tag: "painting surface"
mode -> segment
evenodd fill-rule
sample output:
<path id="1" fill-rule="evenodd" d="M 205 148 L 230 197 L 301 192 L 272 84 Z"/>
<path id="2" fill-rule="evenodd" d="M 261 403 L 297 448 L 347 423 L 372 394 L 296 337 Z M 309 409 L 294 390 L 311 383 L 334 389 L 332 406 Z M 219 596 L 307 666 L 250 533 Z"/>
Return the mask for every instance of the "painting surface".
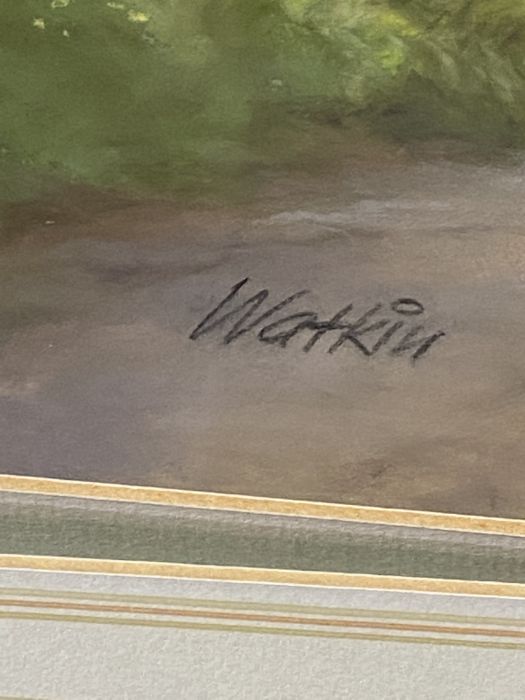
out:
<path id="1" fill-rule="evenodd" d="M 0 458 L 5 473 L 513 517 L 524 517 L 525 321 L 525 159 L 525 5 L 505 0 L 140 0 L 135 3 L 69 0 L 24 0 L 10 5 L 0 28 L 1 73 L 0 148 Z"/>

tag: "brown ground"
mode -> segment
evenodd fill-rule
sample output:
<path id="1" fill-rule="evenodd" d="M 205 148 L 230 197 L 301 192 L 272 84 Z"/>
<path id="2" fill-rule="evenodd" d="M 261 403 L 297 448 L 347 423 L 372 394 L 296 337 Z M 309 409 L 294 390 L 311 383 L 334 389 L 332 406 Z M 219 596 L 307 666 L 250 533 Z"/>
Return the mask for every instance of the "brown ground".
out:
<path id="1" fill-rule="evenodd" d="M 144 484 L 525 518 L 525 224 L 525 172 L 521 162 L 478 162 L 460 155 L 452 158 L 433 150 L 415 156 L 405 152 L 386 162 L 358 160 L 321 176 L 280 175 L 268 181 L 249 205 L 183 209 L 170 203 L 128 202 L 79 191 L 64 193 L 63 200 L 13 209 L 5 225 L 0 261 L 0 436 L 2 472 Z M 292 311 L 316 310 L 325 319 L 353 300 L 357 313 L 399 297 L 415 297 L 425 304 L 426 327 L 448 334 L 414 365 L 405 355 L 394 357 L 383 351 L 368 359 L 349 343 L 332 355 L 325 352 L 337 336 L 326 337 L 307 355 L 300 350 L 308 334 L 292 339 L 286 349 L 260 343 L 253 332 L 225 347 L 218 331 L 191 341 L 188 334 L 235 283 L 247 275 L 252 279 L 243 299 L 266 287 L 272 293 L 264 308 L 303 288 L 313 290 Z"/>

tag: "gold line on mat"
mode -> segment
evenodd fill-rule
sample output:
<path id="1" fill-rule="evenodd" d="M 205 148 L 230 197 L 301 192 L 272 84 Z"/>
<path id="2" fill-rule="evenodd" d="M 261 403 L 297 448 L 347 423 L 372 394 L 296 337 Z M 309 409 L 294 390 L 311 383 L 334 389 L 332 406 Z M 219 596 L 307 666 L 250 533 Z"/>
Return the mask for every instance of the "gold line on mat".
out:
<path id="1" fill-rule="evenodd" d="M 74 610 L 92 612 L 104 612 L 177 617 L 219 619 L 249 622 L 276 623 L 283 623 L 295 625 L 306 625 L 326 627 L 359 628 L 413 632 L 466 635 L 467 636 L 504 637 L 525 639 L 525 631 L 513 630 L 506 629 L 502 630 L 486 628 L 445 625 L 436 625 L 394 622 L 382 622 L 374 620 L 362 621 L 343 619 L 330 619 L 315 617 L 300 617 L 288 615 L 278 615 L 250 613 L 239 613 L 211 610 L 204 611 L 183 609 L 140 606 L 79 603 L 67 603 L 56 601 L 50 602 L 4 599 L 0 599 L 0 607 L 17 607 L 47 609 Z"/>
<path id="2" fill-rule="evenodd" d="M 158 620 L 143 620 L 128 618 L 112 618 L 82 615 L 63 615 L 51 613 L 40 613 L 6 612 L 0 611 L 0 619 L 65 622 L 109 625 L 184 629 L 189 630 L 232 632 L 239 632 L 255 634 L 274 634 L 278 635 L 342 639 L 355 639 L 359 640 L 410 643 L 497 649 L 525 650 L 525 644 L 514 642 L 496 642 L 480 640 L 464 640 L 441 637 L 420 637 L 396 635 L 314 630 L 299 628 L 288 628 L 189 622 Z"/>
<path id="3" fill-rule="evenodd" d="M 159 605 L 177 605 L 182 607 L 239 610 L 296 613 L 344 617 L 418 620 L 453 623 L 494 625 L 498 626 L 525 627 L 525 619 L 478 616 L 471 616 L 451 614 L 368 609 L 331 607 L 278 603 L 262 603 L 254 601 L 240 601 L 143 595 L 97 593 L 63 590 L 19 588 L 0 588 L 0 595 L 9 595 L 42 598 L 51 598 L 142 603 L 152 606 Z"/>
<path id="4" fill-rule="evenodd" d="M 404 577 L 363 574 L 357 574 L 236 567 L 229 567 L 135 561 L 91 559 L 5 554 L 0 556 L 0 568 L 142 576 L 230 581 L 235 582 L 251 582 L 273 584 L 285 584 L 409 591 L 488 596 L 525 597 L 525 584 Z"/>
<path id="5" fill-rule="evenodd" d="M 266 514 L 373 523 L 380 524 L 507 535 L 525 538 L 525 520 L 407 510 L 400 509 L 260 497 L 244 495 L 114 484 L 0 474 L 0 490 L 36 494 L 165 505 Z"/>

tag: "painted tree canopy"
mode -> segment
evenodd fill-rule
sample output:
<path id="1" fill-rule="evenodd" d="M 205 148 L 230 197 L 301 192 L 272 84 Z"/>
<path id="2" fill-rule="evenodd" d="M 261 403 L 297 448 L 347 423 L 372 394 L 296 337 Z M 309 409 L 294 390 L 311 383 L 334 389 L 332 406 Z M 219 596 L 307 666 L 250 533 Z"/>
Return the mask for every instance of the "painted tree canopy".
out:
<path id="1" fill-rule="evenodd" d="M 374 137 L 398 140 L 433 137 L 458 138 L 506 146 L 522 146 L 525 136 L 525 0 L 141 0 L 137 2 L 96 0 L 19 0 L 3 8 L 0 35 L 1 66 L 0 163 L 2 198 L 19 198 L 47 178 L 153 193 L 188 191 L 262 165 L 280 162 L 300 153 L 312 123 L 347 130 L 348 139 L 357 138 L 354 127 L 359 124 Z"/>

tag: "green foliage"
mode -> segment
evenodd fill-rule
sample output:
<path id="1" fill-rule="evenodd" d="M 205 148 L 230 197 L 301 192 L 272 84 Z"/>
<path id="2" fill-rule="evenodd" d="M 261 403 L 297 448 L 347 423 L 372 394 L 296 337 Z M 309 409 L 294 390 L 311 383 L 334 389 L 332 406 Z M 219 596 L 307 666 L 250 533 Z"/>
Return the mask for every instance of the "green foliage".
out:
<path id="1" fill-rule="evenodd" d="M 0 112 L 0 174 L 4 198 L 22 196 L 19 172 L 37 173 L 39 182 L 55 178 L 144 192 L 190 192 L 210 184 L 234 181 L 258 164 L 269 164 L 297 157 L 313 123 L 364 123 L 373 133 L 398 139 L 437 136 L 466 138 L 506 145 L 522 145 L 525 133 L 525 0 L 136 0 L 18 0 L 3 8 L 0 41 L 2 106 Z"/>

